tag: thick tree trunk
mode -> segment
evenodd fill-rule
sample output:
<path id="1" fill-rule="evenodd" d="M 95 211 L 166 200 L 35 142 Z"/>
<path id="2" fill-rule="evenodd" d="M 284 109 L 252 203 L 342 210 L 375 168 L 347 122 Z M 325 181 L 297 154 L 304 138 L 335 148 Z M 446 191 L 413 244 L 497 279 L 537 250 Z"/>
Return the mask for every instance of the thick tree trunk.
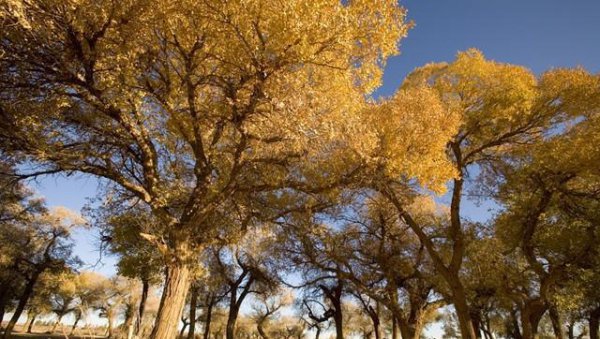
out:
<path id="1" fill-rule="evenodd" d="M 148 295 L 149 287 L 149 280 L 147 279 L 142 279 L 142 291 L 138 312 L 138 316 L 136 320 L 134 334 L 134 336 L 138 336 L 140 332 L 142 324 L 143 324 L 143 318 L 145 310 L 146 303 Z"/>
<path id="2" fill-rule="evenodd" d="M 598 308 L 591 312 L 588 319 L 589 323 L 589 329 L 590 339 L 600 339 L 599 335 L 600 319 L 600 308 Z"/>
<path id="3" fill-rule="evenodd" d="M 204 334 L 203 338 L 205 339 L 209 339 L 210 333 L 210 329 L 212 317 L 212 311 L 213 305 L 214 303 L 212 297 L 207 307 L 206 320 L 204 330 Z"/>
<path id="4" fill-rule="evenodd" d="M 150 336 L 151 339 L 173 339 L 177 334 L 177 326 L 182 314 L 190 284 L 190 269 L 184 264 L 180 262 L 171 263 L 167 268 L 167 271 L 164 288 L 157 316 L 153 330 Z"/>
<path id="5" fill-rule="evenodd" d="M 558 311 L 555 307 L 550 307 L 549 310 L 549 314 L 555 336 L 556 339 L 564 339 L 564 336 L 562 328 L 562 321 L 560 315 Z"/>
<path id="6" fill-rule="evenodd" d="M 7 339 L 11 338 L 11 334 L 27 303 L 33 292 L 34 287 L 37 280 L 38 275 L 34 275 L 27 283 L 16 308 L 11 319 L 8 324 L 4 332 L 3 339 Z"/>
<path id="7" fill-rule="evenodd" d="M 191 289 L 190 312 L 189 316 L 190 318 L 190 322 L 188 334 L 187 338 L 190 339 L 194 339 L 195 334 L 196 316 L 196 311 L 198 294 L 198 290 L 195 286 Z"/>
<path id="8" fill-rule="evenodd" d="M 27 333 L 32 333 L 33 327 L 36 319 L 38 315 L 39 314 L 34 313 L 30 318 L 30 320 L 27 329 Z"/>
<path id="9" fill-rule="evenodd" d="M 455 277 L 453 283 L 449 284 L 451 288 L 453 301 L 455 309 L 459 324 L 461 335 L 463 339 L 476 339 L 477 337 L 471 316 L 469 307 L 467 303 L 466 295 L 463 287 L 457 277 Z"/>
<path id="10" fill-rule="evenodd" d="M 415 333 L 414 329 L 408 322 L 403 320 L 404 319 L 398 319 L 397 322 L 399 326 L 402 339 L 414 339 L 415 337 Z"/>

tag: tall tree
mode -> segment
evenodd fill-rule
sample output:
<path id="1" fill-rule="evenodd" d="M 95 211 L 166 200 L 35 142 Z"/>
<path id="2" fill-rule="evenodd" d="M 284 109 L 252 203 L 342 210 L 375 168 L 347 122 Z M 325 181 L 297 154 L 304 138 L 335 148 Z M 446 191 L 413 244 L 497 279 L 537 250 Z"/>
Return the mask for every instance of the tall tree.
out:
<path id="1" fill-rule="evenodd" d="M 119 194 L 145 203 L 163 227 L 150 237 L 163 253 L 168 271 L 161 305 L 152 338 L 171 338 L 176 332 L 190 282 L 191 257 L 218 236 L 228 236 L 219 219 L 224 210 L 236 212 L 236 228 L 250 223 L 258 211 L 252 204 L 266 195 L 273 199 L 281 196 L 267 193 L 289 188 L 308 190 L 314 185 L 324 190 L 353 170 L 349 166 L 336 166 L 342 173 L 337 177 L 319 170 L 321 183 L 305 183 L 301 168 L 313 169 L 330 158 L 342 135 L 360 135 L 354 114 L 366 95 L 379 84 L 383 65 L 388 56 L 397 53 L 397 43 L 406 33 L 405 14 L 395 1 L 251 1 L 89 1 L 12 1 L 1 7 L 0 65 L 1 139 L 5 149 L 25 155 L 42 166 L 40 170 L 21 174 L 21 178 L 57 172 L 83 172 L 103 178 Z M 321 160 L 315 155 L 324 150 L 330 155 Z"/>
<path id="2" fill-rule="evenodd" d="M 398 212 L 423 243 L 436 269 L 444 279 L 452 294 L 452 301 L 457 313 L 462 337 L 471 339 L 477 336 L 471 317 L 465 287 L 460 275 L 467 247 L 464 220 L 461 210 L 465 187 L 469 182 L 469 173 L 486 173 L 495 169 L 498 161 L 515 149 L 525 147 L 541 139 L 544 132 L 563 121 L 565 117 L 598 109 L 597 78 L 582 70 L 558 70 L 550 71 L 539 78 L 523 67 L 486 60 L 480 51 L 470 50 L 459 54 L 454 62 L 428 65 L 416 70 L 408 76 L 403 85 L 403 90 L 430 85 L 439 95 L 444 111 L 453 114 L 458 120 L 458 129 L 446 138 L 447 135 L 431 137 L 446 146 L 451 166 L 439 168 L 438 175 L 446 170 L 454 173 L 451 188 L 450 221 L 447 240 L 451 251 L 450 260 L 445 260 L 441 250 L 425 231 L 427 224 L 419 224 L 406 208 L 411 196 L 406 197 L 406 182 L 383 172 L 373 186 L 395 205 Z M 431 141 L 415 146 L 419 149 L 431 145 Z M 416 105 L 405 99 L 404 106 Z M 396 150 L 389 146 L 387 151 L 393 154 Z M 442 158 L 439 164 L 448 164 Z"/>

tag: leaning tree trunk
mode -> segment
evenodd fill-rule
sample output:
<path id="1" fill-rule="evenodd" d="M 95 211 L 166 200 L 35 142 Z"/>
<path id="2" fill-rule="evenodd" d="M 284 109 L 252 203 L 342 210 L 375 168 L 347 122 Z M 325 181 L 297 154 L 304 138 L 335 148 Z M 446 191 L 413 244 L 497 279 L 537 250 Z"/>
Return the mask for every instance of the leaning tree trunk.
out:
<path id="1" fill-rule="evenodd" d="M 70 332 L 70 335 L 73 335 L 81 318 L 81 314 L 79 313 L 77 313 L 74 324 L 73 325 Z"/>
<path id="2" fill-rule="evenodd" d="M 193 288 L 192 286 L 190 305 L 190 315 L 189 313 L 190 318 L 189 320 L 190 322 L 187 339 L 194 339 L 195 334 L 196 316 L 196 312 L 198 293 L 198 289 L 194 286 Z"/>
<path id="3" fill-rule="evenodd" d="M 36 319 L 38 315 L 39 314 L 35 313 L 32 315 L 27 328 L 27 333 L 32 333 L 33 327 Z"/>
<path id="4" fill-rule="evenodd" d="M 157 316 L 153 330 L 150 336 L 151 339 L 173 339 L 177 334 L 177 327 L 182 314 L 190 284 L 190 268 L 180 261 L 176 261 L 168 264 L 164 288 Z"/>
<path id="5" fill-rule="evenodd" d="M 62 319 L 63 315 L 64 314 L 60 314 L 58 317 L 58 318 L 53 327 L 51 330 L 52 333 L 55 333 L 56 329 L 60 323 Z"/>
<path id="6" fill-rule="evenodd" d="M 38 275 L 34 275 L 27 283 L 16 308 L 11 319 L 8 324 L 4 332 L 3 339 L 7 339 L 11 338 L 11 334 L 26 305 L 33 292 L 34 287 L 37 280 Z"/>

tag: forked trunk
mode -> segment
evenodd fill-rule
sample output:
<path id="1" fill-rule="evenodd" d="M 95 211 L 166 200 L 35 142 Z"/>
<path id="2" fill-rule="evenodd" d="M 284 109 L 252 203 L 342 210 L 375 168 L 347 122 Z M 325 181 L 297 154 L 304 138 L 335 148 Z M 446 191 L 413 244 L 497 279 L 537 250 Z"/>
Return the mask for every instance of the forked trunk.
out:
<path id="1" fill-rule="evenodd" d="M 539 323 L 547 308 L 544 303 L 539 300 L 534 300 L 527 303 L 521 312 L 522 334 L 522 339 L 538 339 L 538 331 Z"/>
<path id="2" fill-rule="evenodd" d="M 157 316 L 153 330 L 150 336 L 151 339 L 172 339 L 176 337 L 178 324 L 181 318 L 190 284 L 190 269 L 184 263 L 176 262 L 167 266 L 167 271 L 164 288 Z"/>

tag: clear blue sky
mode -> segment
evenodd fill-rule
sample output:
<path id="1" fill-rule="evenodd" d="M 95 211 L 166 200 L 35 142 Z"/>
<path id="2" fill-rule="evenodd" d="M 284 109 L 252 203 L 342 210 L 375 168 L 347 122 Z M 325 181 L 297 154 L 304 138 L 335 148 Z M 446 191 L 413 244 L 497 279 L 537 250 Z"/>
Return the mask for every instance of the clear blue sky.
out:
<path id="1" fill-rule="evenodd" d="M 520 64 L 528 67 L 537 73 L 553 67 L 570 67 L 580 65 L 593 72 L 600 72 L 600 0 L 457 0 L 407 0 L 400 3 L 409 10 L 409 16 L 417 25 L 401 43 L 401 54 L 388 62 L 384 77 L 384 84 L 376 95 L 391 95 L 407 73 L 416 67 L 435 61 L 451 61 L 457 52 L 472 47 L 482 50 L 487 57 L 499 61 Z M 79 211 L 86 202 L 86 198 L 95 196 L 97 185 L 96 179 L 75 176 L 67 178 L 47 178 L 40 180 L 36 187 L 41 195 L 45 196 L 49 205 L 61 205 Z M 97 261 L 96 238 L 87 231 L 76 235 L 76 253 L 90 265 Z M 476 220 L 485 219 L 485 207 L 477 208 L 468 203 L 465 207 L 465 214 Z M 114 272 L 114 259 L 104 258 L 106 265 L 95 268 L 109 275 Z"/>

